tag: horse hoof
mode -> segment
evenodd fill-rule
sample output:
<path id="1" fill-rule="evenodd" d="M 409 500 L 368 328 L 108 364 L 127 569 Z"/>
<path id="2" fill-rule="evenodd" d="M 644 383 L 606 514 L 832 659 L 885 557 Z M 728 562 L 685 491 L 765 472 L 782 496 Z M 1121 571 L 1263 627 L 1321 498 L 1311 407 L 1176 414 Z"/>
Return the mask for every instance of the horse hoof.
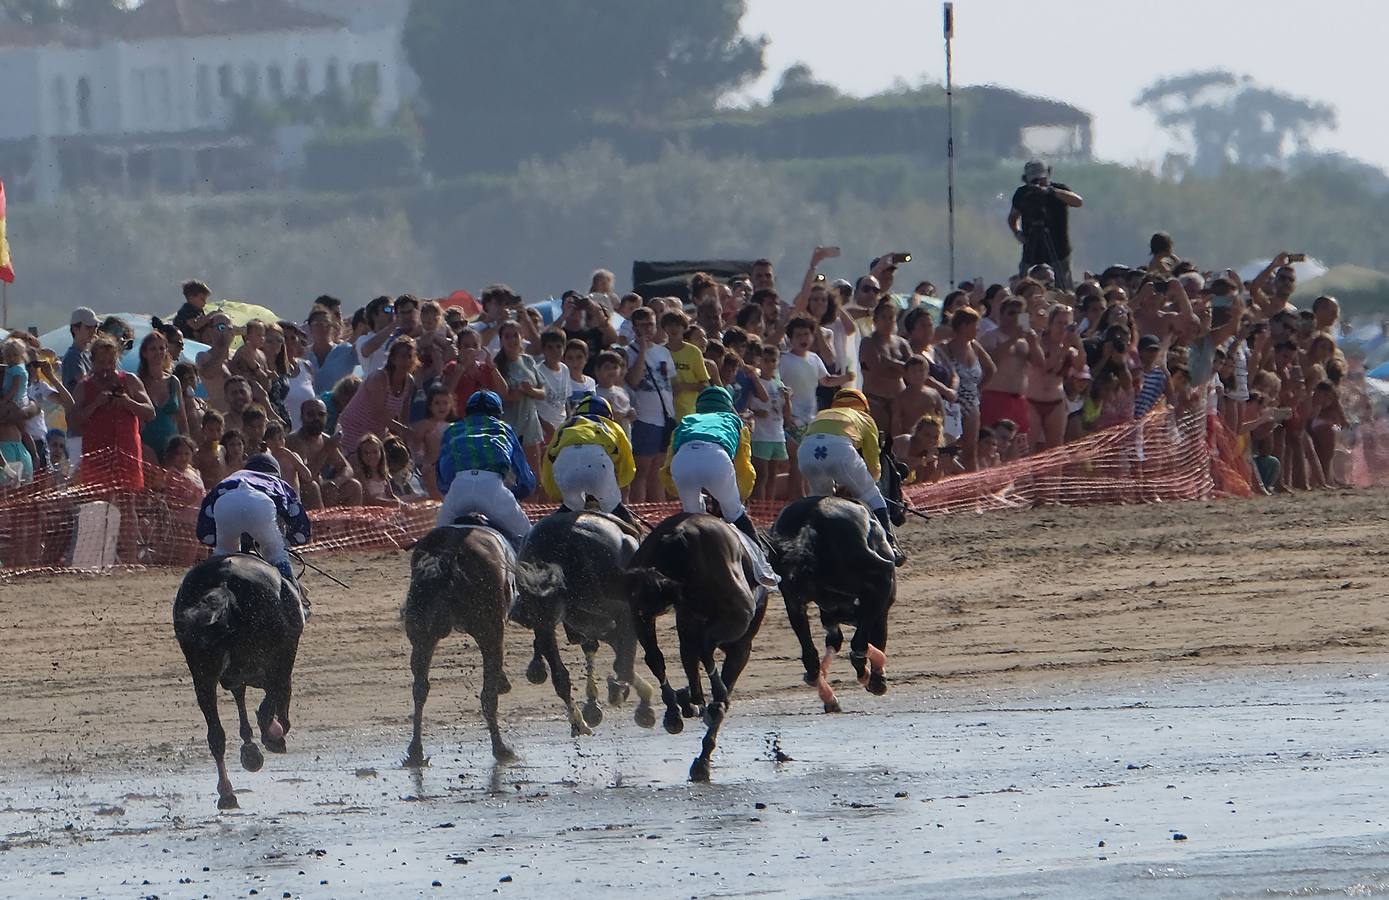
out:
<path id="1" fill-rule="evenodd" d="M 239 809 L 239 804 L 235 794 L 220 795 L 216 806 L 220 810 L 226 810 Z"/>
<path id="2" fill-rule="evenodd" d="M 644 702 L 639 704 L 635 711 L 634 720 L 637 725 L 644 728 L 649 728 L 654 727 L 656 720 L 655 714 L 650 704 Z"/>
<path id="3" fill-rule="evenodd" d="M 581 721 L 574 721 L 571 726 L 571 737 L 576 738 L 583 736 L 591 736 L 593 733 L 589 727 Z"/>
<path id="4" fill-rule="evenodd" d="M 583 717 L 585 722 L 590 726 L 598 726 L 603 720 L 603 713 L 602 709 L 596 701 L 589 701 L 585 706 L 583 710 Z"/>
<path id="5" fill-rule="evenodd" d="M 808 669 L 804 675 L 803 678 L 804 683 L 811 686 L 815 686 L 818 682 L 820 677 L 820 673 L 818 667 L 814 669 Z"/>
<path id="6" fill-rule="evenodd" d="M 429 758 L 423 754 L 422 744 L 412 743 L 407 750 L 407 755 L 402 763 L 402 767 L 407 768 L 423 768 L 429 766 Z"/>
<path id="7" fill-rule="evenodd" d="M 498 694 L 508 694 L 512 689 L 511 681 L 503 674 L 500 678 L 498 686 Z"/>
<path id="8" fill-rule="evenodd" d="M 708 783 L 710 780 L 710 766 L 709 762 L 703 759 L 696 759 L 692 765 L 689 774 L 689 781 L 699 783 Z"/>
<path id="9" fill-rule="evenodd" d="M 509 764 L 515 762 L 518 758 L 515 752 L 504 744 L 499 744 L 493 747 L 493 753 L 495 761 L 500 764 Z"/>
<path id="10" fill-rule="evenodd" d="M 885 676 L 880 673 L 875 673 L 869 677 L 866 687 L 869 693 L 876 695 L 884 695 L 888 689 L 887 680 Z"/>
<path id="11" fill-rule="evenodd" d="M 527 667 L 525 674 L 528 682 L 534 685 L 543 684 L 547 679 L 548 675 L 548 671 L 543 660 L 538 657 L 533 659 Z"/>
<path id="12" fill-rule="evenodd" d="M 668 711 L 665 716 L 663 722 L 665 730 L 672 735 L 679 734 L 683 731 L 684 725 L 683 720 L 679 714 L 672 711 Z"/>
<path id="13" fill-rule="evenodd" d="M 621 705 L 628 698 L 630 691 L 629 686 L 623 683 L 610 678 L 608 682 L 608 706 L 615 706 Z"/>
<path id="14" fill-rule="evenodd" d="M 283 754 L 287 752 L 287 744 L 284 739 L 276 740 L 263 736 L 262 743 L 267 751 L 278 754 Z"/>
<path id="15" fill-rule="evenodd" d="M 825 713 L 836 714 L 843 712 L 840 704 L 836 699 L 834 700 L 828 701 L 823 704 Z"/>
<path id="16" fill-rule="evenodd" d="M 246 743 L 241 746 L 240 755 L 241 764 L 244 769 L 249 772 L 257 772 L 263 767 L 264 761 L 263 755 L 258 747 L 252 743 Z"/>

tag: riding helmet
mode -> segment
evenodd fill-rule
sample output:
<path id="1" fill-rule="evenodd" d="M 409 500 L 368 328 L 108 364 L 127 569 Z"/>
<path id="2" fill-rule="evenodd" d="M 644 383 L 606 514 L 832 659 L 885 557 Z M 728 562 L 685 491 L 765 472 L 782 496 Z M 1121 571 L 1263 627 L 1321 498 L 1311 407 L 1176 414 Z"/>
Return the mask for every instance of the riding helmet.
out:
<path id="1" fill-rule="evenodd" d="M 467 402 L 465 411 L 466 415 L 486 415 L 499 418 L 503 415 L 503 408 L 502 401 L 499 395 L 492 391 L 486 390 L 479 390 L 471 395 Z"/>

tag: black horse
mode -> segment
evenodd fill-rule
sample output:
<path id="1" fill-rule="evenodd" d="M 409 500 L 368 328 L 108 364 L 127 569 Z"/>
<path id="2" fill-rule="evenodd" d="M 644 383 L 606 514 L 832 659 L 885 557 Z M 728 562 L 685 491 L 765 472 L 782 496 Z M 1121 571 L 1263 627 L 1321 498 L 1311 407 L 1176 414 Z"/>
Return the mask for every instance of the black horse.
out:
<path id="1" fill-rule="evenodd" d="M 199 706 L 207 722 L 207 741 L 218 770 L 218 809 L 234 809 L 239 806 L 224 761 L 226 738 L 217 709 L 217 683 L 231 692 L 237 705 L 242 743 L 240 759 L 245 770 L 255 772 L 263 766 L 264 758 L 254 741 L 244 697 L 247 686 L 264 690 L 264 698 L 256 714 L 262 741 L 270 752 L 283 753 L 286 749 L 285 737 L 291 726 L 289 713 L 292 672 L 305 617 L 295 588 L 286 582 L 276 568 L 255 555 L 215 556 L 192 567 L 181 582 L 173 606 L 173 629 L 188 666 Z"/>
<path id="2" fill-rule="evenodd" d="M 411 645 L 411 669 L 413 677 L 413 730 L 405 761 L 407 767 L 427 766 L 422 743 L 422 712 L 430 690 L 429 671 L 437 643 L 454 630 L 464 631 L 475 639 L 483 659 L 481 706 L 491 739 L 494 758 L 500 762 L 511 762 L 516 756 L 502 739 L 498 722 L 498 696 L 511 690 L 503 669 L 503 646 L 506 618 L 514 598 L 514 554 L 506 539 L 479 516 L 464 516 L 457 525 L 436 527 L 412 547 L 411 582 L 400 614 Z"/>
<path id="3" fill-rule="evenodd" d="M 517 577 L 518 591 L 510 619 L 534 631 L 534 654 L 526 677 L 537 685 L 545 680 L 547 663 L 552 671 L 556 693 L 566 706 L 573 736 L 587 733 L 603 720 L 595 674 L 595 657 L 600 641 L 609 644 L 615 653 L 614 674 L 608 678 L 608 705 L 619 705 L 633 686 L 640 699 L 634 719 L 642 727 L 653 727 L 656 718 L 651 706 L 654 689 L 635 673 L 636 634 L 621 575 L 639 546 L 630 526 L 608 513 L 563 511 L 541 519 L 529 533 L 521 553 Z M 569 643 L 578 643 L 585 655 L 587 700 L 581 715 L 573 699 L 570 676 L 561 657 L 556 632 L 562 623 Z"/>
<path id="4" fill-rule="evenodd" d="M 843 624 L 855 627 L 849 656 L 859 680 L 874 695 L 887 691 L 885 668 L 888 612 L 896 597 L 895 558 L 883 528 L 860 502 L 834 497 L 806 497 L 785 507 L 770 530 L 773 564 L 782 579 L 780 588 L 792 628 L 801 644 L 806 683 L 816 685 L 826 712 L 840 712 L 840 705 L 827 679 L 830 664 L 843 645 Z M 879 489 L 887 500 L 892 524 L 899 526 L 906 520 L 901 485 L 906 469 L 883 447 Z M 818 656 L 811 636 L 807 608 L 812 601 L 817 604 L 826 634 L 824 655 Z"/>
<path id="5" fill-rule="evenodd" d="M 707 727 L 700 756 L 692 763 L 689 778 L 702 783 L 710 779 L 710 760 L 736 681 L 748 662 L 753 641 L 765 616 L 766 590 L 758 587 L 751 561 L 737 532 L 720 519 L 710 515 L 680 513 L 664 520 L 642 543 L 627 569 L 627 585 L 639 642 L 644 649 L 647 665 L 659 683 L 666 709 L 663 726 L 673 735 L 683 730 L 683 719 L 701 713 Z M 657 641 L 656 619 L 672 608 L 688 687 L 677 692 L 668 682 L 664 657 Z M 712 697 L 706 706 L 700 676 L 700 665 L 708 676 Z M 716 668 L 714 653 L 719 648 L 725 653 L 722 668 Z"/>

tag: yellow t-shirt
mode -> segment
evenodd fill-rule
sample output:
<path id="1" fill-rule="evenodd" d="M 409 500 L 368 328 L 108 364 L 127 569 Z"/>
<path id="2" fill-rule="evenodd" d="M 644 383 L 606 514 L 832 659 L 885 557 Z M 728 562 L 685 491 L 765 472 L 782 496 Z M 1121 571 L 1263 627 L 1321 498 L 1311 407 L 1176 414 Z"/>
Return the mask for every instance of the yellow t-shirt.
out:
<path id="1" fill-rule="evenodd" d="M 680 384 L 704 386 L 710 382 L 702 353 L 697 346 L 689 342 L 685 342 L 679 351 L 671 351 L 675 367 L 675 382 Z M 694 413 L 698 393 L 697 389 L 675 395 L 675 416 L 677 420 Z"/>

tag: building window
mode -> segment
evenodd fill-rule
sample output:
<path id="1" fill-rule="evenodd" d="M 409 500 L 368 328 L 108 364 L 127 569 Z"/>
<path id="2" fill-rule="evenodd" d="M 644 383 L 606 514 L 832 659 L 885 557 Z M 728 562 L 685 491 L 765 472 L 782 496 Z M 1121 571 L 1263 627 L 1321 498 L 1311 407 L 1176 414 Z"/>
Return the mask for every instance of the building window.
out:
<path id="1" fill-rule="evenodd" d="M 141 124 L 149 122 L 152 118 L 151 96 L 149 82 L 149 70 L 141 68 L 133 71 L 134 89 L 138 119 Z"/>
<path id="2" fill-rule="evenodd" d="M 199 65 L 197 69 L 195 95 L 196 114 L 199 120 L 207 120 L 211 118 L 212 112 L 211 79 L 211 73 L 208 65 Z"/>
<path id="3" fill-rule="evenodd" d="M 341 86 L 339 66 L 337 60 L 331 60 L 327 65 L 325 71 L 325 92 L 335 93 L 341 91 Z"/>
<path id="4" fill-rule="evenodd" d="M 242 72 L 243 78 L 243 92 L 246 97 L 252 100 L 258 99 L 260 88 L 260 70 L 258 66 L 252 63 L 243 64 Z"/>
<path id="5" fill-rule="evenodd" d="M 278 100 L 284 98 L 284 82 L 283 73 L 280 67 L 272 64 L 268 67 L 267 74 L 268 85 L 270 94 L 274 99 Z"/>
<path id="6" fill-rule="evenodd" d="M 219 96 L 224 99 L 230 99 L 234 94 L 232 67 L 228 64 L 222 64 L 218 69 L 218 84 Z"/>
<path id="7" fill-rule="evenodd" d="M 163 66 L 152 71 L 157 92 L 158 104 L 162 123 L 172 123 L 174 115 L 172 89 L 169 70 Z"/>
<path id="8" fill-rule="evenodd" d="M 310 93 L 311 89 L 310 82 L 310 70 L 308 62 L 304 60 L 300 60 L 296 65 L 295 74 L 295 84 L 294 88 L 296 96 L 303 97 L 307 97 Z"/>
<path id="9" fill-rule="evenodd" d="M 65 78 L 60 75 L 54 77 L 51 89 L 56 118 L 57 131 L 63 133 L 69 132 L 70 127 L 71 105 Z"/>
<path id="10" fill-rule="evenodd" d="M 79 129 L 88 130 L 92 127 L 91 108 L 91 89 L 89 80 L 85 75 L 78 79 L 76 90 L 77 119 Z"/>
<path id="11" fill-rule="evenodd" d="M 354 64 L 351 70 L 351 85 L 353 94 L 356 98 L 370 101 L 374 101 L 380 96 L 380 66 L 375 62 Z"/>

